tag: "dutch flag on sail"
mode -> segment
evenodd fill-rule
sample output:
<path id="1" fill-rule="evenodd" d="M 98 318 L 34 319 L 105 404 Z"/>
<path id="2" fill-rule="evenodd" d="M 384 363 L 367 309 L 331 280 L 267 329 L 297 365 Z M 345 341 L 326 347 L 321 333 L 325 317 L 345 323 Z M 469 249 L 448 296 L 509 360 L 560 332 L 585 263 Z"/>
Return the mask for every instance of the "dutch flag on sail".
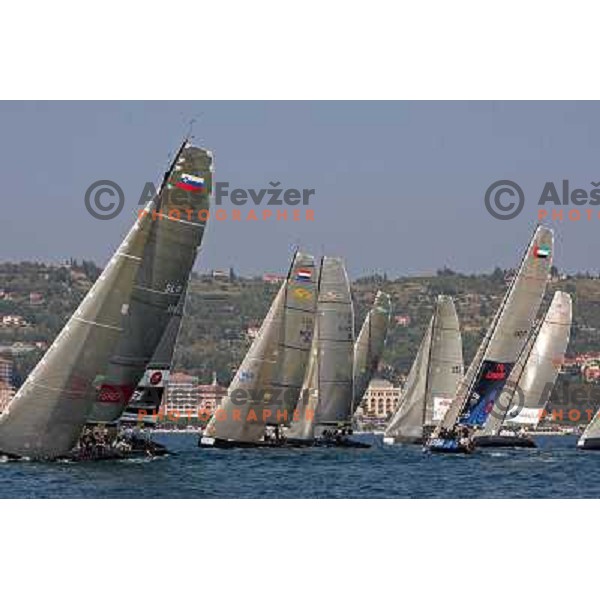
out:
<path id="1" fill-rule="evenodd" d="M 204 178 L 184 173 L 176 184 L 176 188 L 177 187 L 186 191 L 195 192 L 200 192 L 204 190 L 205 183 Z"/>
<path id="2" fill-rule="evenodd" d="M 298 269 L 296 272 L 296 281 L 310 281 L 312 276 L 312 271 L 308 269 Z"/>

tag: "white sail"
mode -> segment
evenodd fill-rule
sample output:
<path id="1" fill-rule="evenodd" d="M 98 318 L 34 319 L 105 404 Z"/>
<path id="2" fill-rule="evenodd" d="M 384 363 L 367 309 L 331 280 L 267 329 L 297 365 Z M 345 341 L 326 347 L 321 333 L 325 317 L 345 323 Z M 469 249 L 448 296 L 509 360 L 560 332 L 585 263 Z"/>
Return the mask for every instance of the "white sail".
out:
<path id="1" fill-rule="evenodd" d="M 386 438 L 392 438 L 409 441 L 420 439 L 423 434 L 423 426 L 425 415 L 425 407 L 429 360 L 435 317 L 432 317 L 420 345 L 406 381 L 399 403 L 387 426 L 384 434 Z"/>
<path id="2" fill-rule="evenodd" d="M 354 379 L 354 400 L 353 413 L 357 409 L 369 384 L 378 367 L 384 348 L 389 325 L 391 310 L 390 295 L 378 291 L 371 309 L 365 319 L 354 346 L 354 363 L 353 367 Z"/>
<path id="3" fill-rule="evenodd" d="M 152 225 L 142 262 L 138 271 L 123 334 L 108 365 L 96 395 L 88 420 L 92 423 L 114 423 L 119 419 L 149 364 L 185 292 L 192 269 L 203 238 L 206 224 L 201 217 L 202 212 L 209 209 L 212 190 L 213 167 L 212 152 L 189 145 L 185 139 L 164 176 L 156 200 L 156 209 L 163 217 L 152 219 Z M 191 177 L 203 182 L 197 190 L 190 190 L 187 183 Z M 182 166 L 186 171 L 177 171 L 176 166 Z"/>
<path id="4" fill-rule="evenodd" d="M 151 202 L 144 216 L 136 222 L 100 276 L 43 357 L 36 366 L 0 417 L 0 452 L 11 455 L 39 458 L 54 458 L 68 452 L 75 443 L 85 422 L 94 400 L 94 380 L 102 375 L 123 331 L 135 280 L 140 266 L 151 224 L 150 213 L 154 206 Z"/>
<path id="5" fill-rule="evenodd" d="M 459 382 L 463 375 L 462 342 L 458 319 L 453 299 L 447 296 L 438 296 L 434 314 L 420 346 L 407 380 L 405 388 L 397 409 L 386 428 L 385 436 L 400 441 L 422 441 L 425 427 L 430 427 L 439 423 L 453 399 Z"/>
<path id="6" fill-rule="evenodd" d="M 295 440 L 310 440 L 314 439 L 315 417 L 319 399 L 318 373 L 319 363 L 319 349 L 318 318 L 315 322 L 312 345 L 310 351 L 310 355 L 304 379 L 293 419 L 286 434 L 287 438 Z"/>
<path id="7" fill-rule="evenodd" d="M 283 424 L 293 418 L 289 411 L 294 408 L 285 400 L 281 402 L 282 390 L 292 389 L 295 404 L 307 363 L 312 336 L 316 298 L 315 290 L 317 275 L 312 256 L 296 252 L 288 277 L 279 290 L 256 337 L 237 372 L 220 407 L 212 417 L 205 431 L 205 436 L 222 440 L 249 443 L 260 442 L 264 435 L 266 424 L 274 421 Z M 293 356 L 295 363 L 289 361 Z"/>
<path id="8" fill-rule="evenodd" d="M 354 333 L 354 314 L 349 281 L 342 258 L 322 257 L 317 312 L 319 353 L 318 382 L 319 398 L 314 425 L 327 427 L 350 423 L 352 415 L 352 408 L 354 397 L 353 389 Z"/>
<path id="9" fill-rule="evenodd" d="M 557 291 L 555 295 L 538 332 L 532 349 L 518 383 L 519 394 L 513 395 L 513 400 L 509 407 L 506 417 L 505 424 L 537 426 L 552 392 L 569 343 L 572 318 L 572 300 L 568 293 Z"/>
<path id="10" fill-rule="evenodd" d="M 295 416 L 286 435 L 289 439 L 309 440 L 319 436 L 322 431 L 317 431 L 317 425 L 321 429 L 348 423 L 352 417 L 354 342 L 353 309 L 349 284 L 343 261 L 337 258 L 323 257 L 321 267 L 315 325 L 310 356 Z"/>
<path id="11" fill-rule="evenodd" d="M 462 380 L 457 391 L 456 397 L 441 423 L 439 429 L 452 429 L 458 421 L 470 425 L 484 425 L 494 401 L 504 385 L 529 336 L 545 290 L 552 262 L 553 242 L 553 234 L 551 230 L 540 226 L 535 231 L 516 274 L 465 376 Z"/>
<path id="12" fill-rule="evenodd" d="M 269 425 L 284 426 L 290 422 L 297 403 L 305 373 L 313 337 L 317 294 L 318 269 L 312 255 L 297 252 L 292 263 L 285 291 L 283 318 L 278 343 L 278 361 L 274 371 L 271 384 L 273 400 L 273 409 L 266 420 Z"/>

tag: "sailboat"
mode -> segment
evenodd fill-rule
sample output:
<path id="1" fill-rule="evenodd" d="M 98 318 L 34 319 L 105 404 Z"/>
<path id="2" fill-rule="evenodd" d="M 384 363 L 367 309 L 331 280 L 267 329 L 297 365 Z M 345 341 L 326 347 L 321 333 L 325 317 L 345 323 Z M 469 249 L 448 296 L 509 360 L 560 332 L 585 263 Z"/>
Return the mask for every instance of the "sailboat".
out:
<path id="1" fill-rule="evenodd" d="M 391 312 L 391 306 L 390 295 L 378 290 L 373 304 L 364 321 L 354 346 L 354 359 L 353 363 L 354 383 L 354 412 L 358 408 L 371 379 L 377 370 L 384 348 L 388 330 Z"/>
<path id="2" fill-rule="evenodd" d="M 297 251 L 294 256 L 287 276 L 279 290 L 258 333 L 230 385 L 221 406 L 215 412 L 199 441 L 199 447 L 216 447 L 223 448 L 236 447 L 281 446 L 284 442 L 282 432 L 284 425 L 294 418 L 298 398 L 308 359 L 314 327 L 318 273 L 313 256 Z"/>
<path id="3" fill-rule="evenodd" d="M 213 174 L 212 153 L 205 149 L 193 146 L 185 138 L 163 178 L 155 200 L 156 206 L 148 240 L 136 279 L 124 331 L 103 375 L 99 379 L 88 423 L 115 427 L 144 374 L 175 314 L 181 310 L 180 303 L 185 296 L 185 290 L 204 235 L 206 221 L 202 215 L 209 208 Z"/>
<path id="4" fill-rule="evenodd" d="M 181 325 L 186 295 L 184 292 L 181 297 L 175 312 L 171 317 L 163 335 L 137 387 L 119 420 L 119 426 L 134 427 L 140 426 L 154 428 L 157 422 L 159 411 L 170 376 L 171 368 L 177 339 Z"/>
<path id="5" fill-rule="evenodd" d="M 572 302 L 568 293 L 557 291 L 554 296 L 549 308 L 544 317 L 532 333 L 516 363 L 502 391 L 497 398 L 482 430 L 476 432 L 474 436 L 475 445 L 481 447 L 535 447 L 535 441 L 519 429 L 526 427 L 534 428 L 538 425 L 553 388 L 569 342 L 572 317 Z"/>
<path id="6" fill-rule="evenodd" d="M 600 450 L 600 408 L 594 416 L 578 440 L 577 445 L 578 449 L 585 450 Z"/>
<path id="7" fill-rule="evenodd" d="M 385 430 L 384 437 L 384 444 L 407 443 L 422 443 L 441 420 L 453 399 L 464 370 L 460 327 L 453 299 L 448 296 L 440 295 L 437 299 L 434 313 L 421 343 L 407 379 L 405 387 L 397 408 Z"/>
<path id="8" fill-rule="evenodd" d="M 510 372 L 526 343 L 532 328 L 546 288 L 552 262 L 553 244 L 553 232 L 548 228 L 538 225 L 531 239 L 518 270 L 509 287 L 498 310 L 465 375 L 459 384 L 455 398 L 447 412 L 427 443 L 429 450 L 437 452 L 460 453 L 473 450 L 469 430 L 483 426 L 495 400 L 505 384 Z"/>
<path id="9" fill-rule="evenodd" d="M 76 442 L 85 423 L 94 398 L 94 379 L 105 371 L 107 363 L 125 329 L 134 286 L 152 227 L 150 212 L 155 205 L 152 200 L 147 206 L 148 211 L 136 221 L 102 273 L 52 344 L 0 416 L 0 453 L 14 457 L 27 457 L 35 459 L 53 459 L 67 453 Z"/>
<path id="10" fill-rule="evenodd" d="M 600 450 L 600 408 L 595 414 L 580 437 L 577 442 L 577 448 L 581 450 Z"/>
<path id="11" fill-rule="evenodd" d="M 355 397 L 354 392 L 354 314 L 349 281 L 342 258 L 323 257 L 321 263 L 315 328 L 310 356 L 298 404 L 298 418 L 292 422 L 286 435 L 289 444 L 296 445 L 355 447 L 364 448 L 370 445 L 350 439 L 351 421 L 354 410 Z"/>

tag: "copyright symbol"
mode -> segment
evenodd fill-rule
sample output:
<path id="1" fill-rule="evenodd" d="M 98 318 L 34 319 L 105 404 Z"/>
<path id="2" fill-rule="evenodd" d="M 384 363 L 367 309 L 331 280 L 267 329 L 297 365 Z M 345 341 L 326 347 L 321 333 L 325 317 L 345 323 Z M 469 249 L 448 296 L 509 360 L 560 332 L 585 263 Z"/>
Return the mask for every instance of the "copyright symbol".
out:
<path id="1" fill-rule="evenodd" d="M 489 213 L 495 218 L 501 220 L 509 220 L 515 218 L 523 209 L 525 200 L 522 188 L 515 182 L 508 180 L 499 180 L 490 185 L 487 190 L 485 196 L 485 206 Z M 518 198 L 514 201 L 515 196 Z"/>
<path id="2" fill-rule="evenodd" d="M 490 415 L 503 421 L 518 416 L 525 405 L 525 397 L 522 389 L 517 385 L 513 383 L 507 383 L 500 392 L 499 400 L 493 403 Z"/>
<path id="3" fill-rule="evenodd" d="M 109 180 L 98 180 L 90 185 L 86 191 L 85 196 L 85 204 L 86 208 L 92 217 L 101 220 L 109 220 L 115 217 L 120 213 L 124 206 L 125 199 L 123 189 L 116 183 Z"/>

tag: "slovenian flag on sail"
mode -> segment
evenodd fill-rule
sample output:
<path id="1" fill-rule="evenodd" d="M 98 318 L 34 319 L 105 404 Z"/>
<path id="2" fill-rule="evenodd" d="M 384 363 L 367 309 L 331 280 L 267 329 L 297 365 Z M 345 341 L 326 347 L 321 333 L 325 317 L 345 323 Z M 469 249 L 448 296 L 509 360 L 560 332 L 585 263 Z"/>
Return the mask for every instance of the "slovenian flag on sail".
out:
<path id="1" fill-rule="evenodd" d="M 296 281 L 305 281 L 307 282 L 311 280 L 312 275 L 312 271 L 309 269 L 298 269 L 296 272 Z"/>
<path id="2" fill-rule="evenodd" d="M 548 258 L 550 255 L 550 246 L 545 244 L 537 245 L 537 243 L 534 247 L 534 256 L 538 258 Z"/>
<path id="3" fill-rule="evenodd" d="M 191 192 L 203 192 L 205 184 L 204 178 L 184 173 L 181 176 L 180 180 L 176 183 L 176 187 Z"/>

